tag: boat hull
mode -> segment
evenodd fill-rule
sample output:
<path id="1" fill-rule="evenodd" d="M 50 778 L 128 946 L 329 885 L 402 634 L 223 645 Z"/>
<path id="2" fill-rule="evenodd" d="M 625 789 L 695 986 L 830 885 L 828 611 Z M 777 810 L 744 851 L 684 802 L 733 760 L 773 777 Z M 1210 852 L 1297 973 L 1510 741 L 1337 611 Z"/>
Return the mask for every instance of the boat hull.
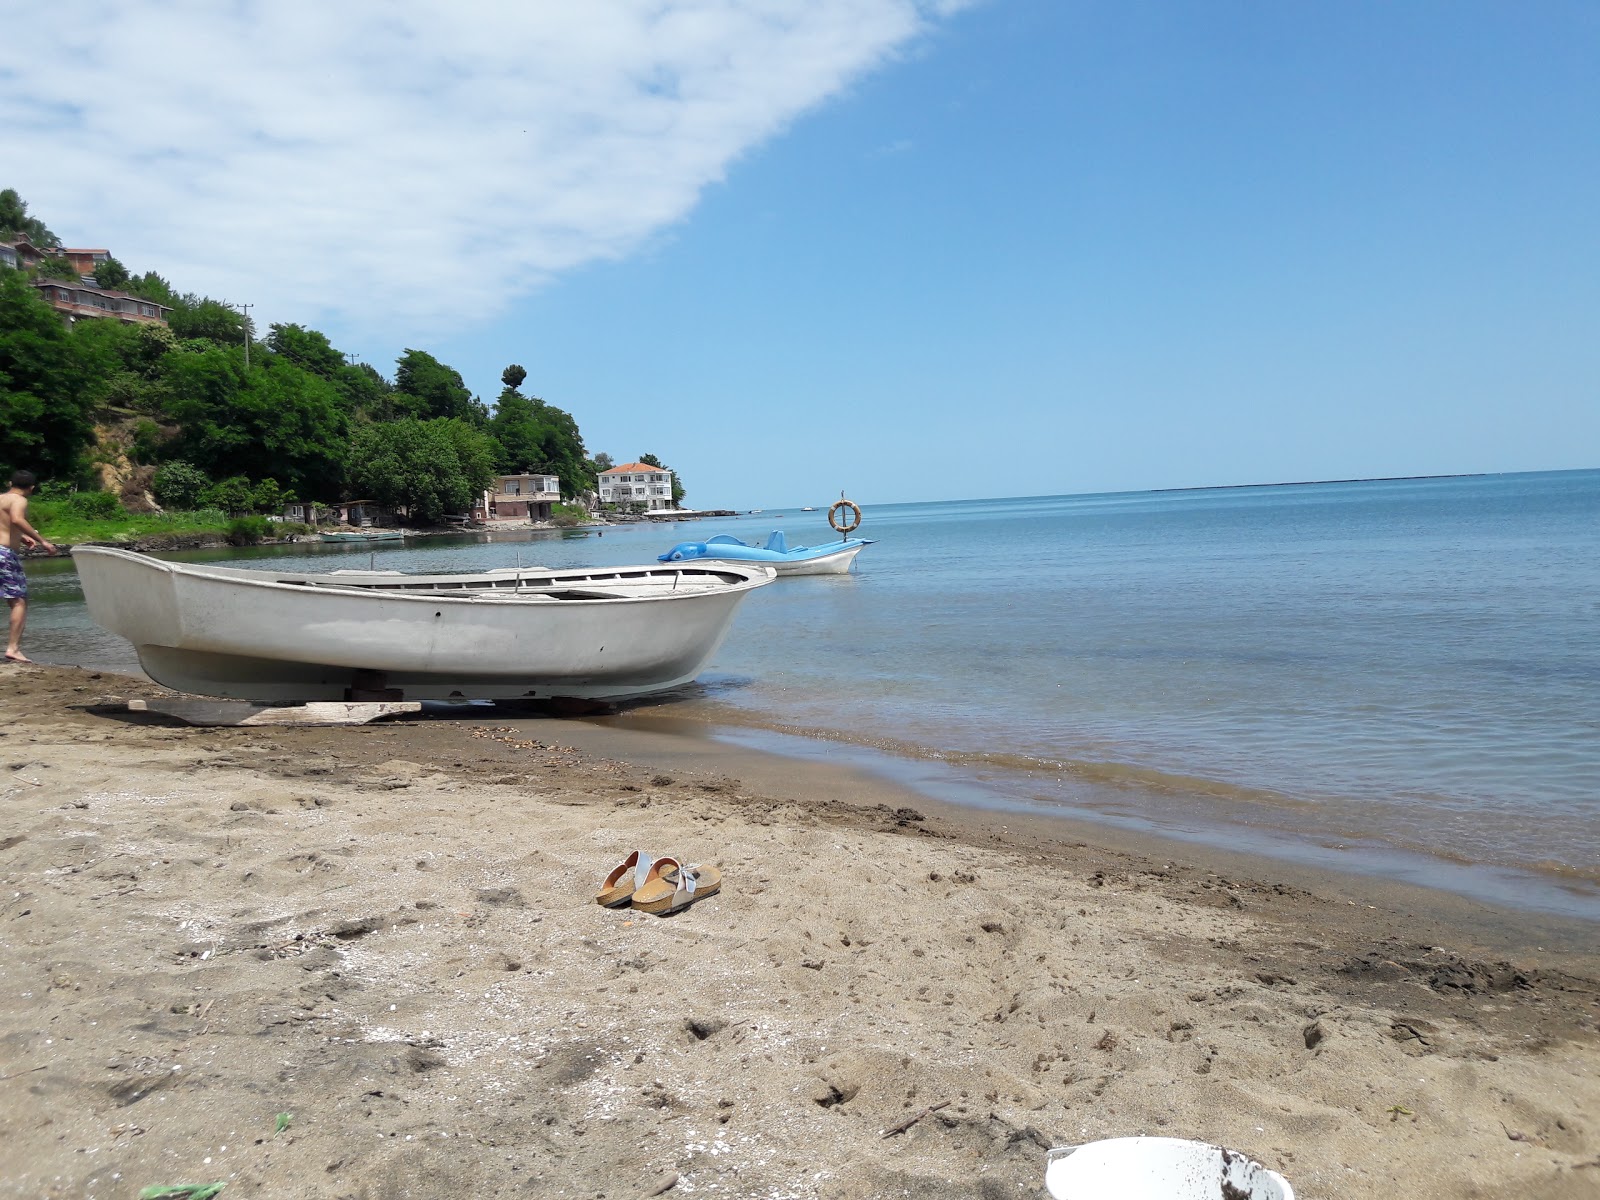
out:
<path id="1" fill-rule="evenodd" d="M 389 689 L 406 699 L 620 699 L 651 694 L 692 681 L 720 646 L 745 595 L 772 579 L 771 572 L 745 564 L 693 564 L 690 572 L 651 568 L 430 577 L 305 575 L 168 563 L 125 551 L 85 547 L 74 552 L 90 614 L 96 622 L 132 642 L 150 678 L 168 687 L 197 694 L 279 702 L 345 699 L 352 690 Z"/>
<path id="2" fill-rule="evenodd" d="M 863 543 L 844 547 L 837 551 L 812 558 L 763 562 L 781 576 L 845 574 L 850 571 L 856 557 L 864 547 Z M 709 559 L 708 561 L 725 561 L 718 559 Z"/>
<path id="3" fill-rule="evenodd" d="M 325 543 L 350 544 L 363 544 L 404 540 L 405 535 L 403 531 L 395 530 L 375 533 L 363 532 L 331 532 L 319 534 L 319 539 Z"/>
<path id="4" fill-rule="evenodd" d="M 785 551 L 777 551 L 744 545 L 731 538 L 721 540 L 713 539 L 703 543 L 682 543 L 659 559 L 664 562 L 688 562 L 746 566 L 758 564 L 772 569 L 780 576 L 844 574 L 850 571 L 857 555 L 872 542 L 861 539 L 854 539 L 822 546 Z"/>

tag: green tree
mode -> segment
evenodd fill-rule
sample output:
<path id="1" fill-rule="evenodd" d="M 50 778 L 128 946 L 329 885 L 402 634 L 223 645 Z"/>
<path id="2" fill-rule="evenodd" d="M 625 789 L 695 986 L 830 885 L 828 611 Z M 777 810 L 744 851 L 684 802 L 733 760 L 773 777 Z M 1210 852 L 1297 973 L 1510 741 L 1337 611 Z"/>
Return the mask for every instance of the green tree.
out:
<path id="1" fill-rule="evenodd" d="M 225 345 L 243 346 L 247 323 L 240 313 L 222 302 L 190 294 L 175 299 L 168 321 L 173 334 L 180 339 L 203 339 Z"/>
<path id="2" fill-rule="evenodd" d="M 178 304 L 179 298 L 165 279 L 155 272 L 151 271 L 129 279 L 125 288 L 129 293 L 150 301 L 172 308 Z"/>
<path id="3" fill-rule="evenodd" d="M 595 455 L 590 464 L 592 472 L 597 476 L 605 471 L 613 469 L 616 464 L 611 456 L 603 451 Z"/>
<path id="4" fill-rule="evenodd" d="M 112 320 L 83 320 L 75 323 L 71 329 L 70 339 L 76 356 L 89 384 L 93 386 L 98 381 L 120 371 L 128 370 L 134 353 L 135 326 Z"/>
<path id="5" fill-rule="evenodd" d="M 331 380 L 346 366 L 344 355 L 332 346 L 328 338 L 320 332 L 294 324 L 272 324 L 265 340 L 270 349 L 305 370 Z"/>
<path id="6" fill-rule="evenodd" d="M 462 476 L 466 480 L 470 495 L 474 496 L 491 486 L 496 478 L 499 448 L 493 437 L 486 432 L 464 421 L 450 420 L 442 423 L 443 429 L 454 447 Z"/>
<path id="7" fill-rule="evenodd" d="M 275 479 L 269 477 L 256 483 L 250 494 L 250 510 L 256 513 L 265 514 L 278 512 L 292 498 L 292 494 L 284 490 Z"/>
<path id="8" fill-rule="evenodd" d="M 502 382 L 505 387 L 514 391 L 519 389 L 526 378 L 527 372 L 523 367 L 517 364 L 511 364 L 506 367 L 502 374 Z"/>
<path id="9" fill-rule="evenodd" d="M 131 327 L 135 330 L 130 353 L 126 360 L 127 367 L 153 377 L 159 370 L 160 365 L 166 355 L 177 348 L 177 339 L 167 326 L 159 324 L 140 324 Z"/>
<path id="10" fill-rule="evenodd" d="M 161 427 L 153 420 L 147 418 L 136 422 L 128 455 L 132 463 L 148 465 L 156 462 L 165 439 Z"/>
<path id="11" fill-rule="evenodd" d="M 164 411 L 170 393 L 161 381 L 145 379 L 130 371 L 119 371 L 99 379 L 85 391 L 93 399 L 95 408 L 156 415 Z"/>
<path id="12" fill-rule="evenodd" d="M 462 464 L 463 447 L 470 447 L 469 438 L 485 436 L 466 423 L 448 419 L 424 420 L 406 418 L 391 422 L 365 425 L 357 431 L 352 443 L 349 485 L 356 492 L 388 506 L 406 508 L 414 520 L 436 522 L 445 514 L 469 510 L 474 494 L 487 485 L 490 476 L 482 464 Z"/>
<path id="13" fill-rule="evenodd" d="M 31 244 L 42 249 L 55 249 L 61 246 L 59 238 L 40 220 L 28 214 L 26 203 L 15 189 L 9 188 L 0 191 L 0 235 L 10 239 L 19 235 L 26 236 Z"/>
<path id="14" fill-rule="evenodd" d="M 371 420 L 383 420 L 394 419 L 393 388 L 387 379 L 369 364 L 362 362 L 344 366 L 333 381 L 343 400 L 347 413 Z"/>
<path id="15" fill-rule="evenodd" d="M 577 425 L 570 414 L 535 397 L 526 397 L 508 385 L 501 394 L 487 428 L 500 447 L 499 466 L 504 472 L 518 472 L 532 469 L 548 472 L 559 476 L 562 496 L 570 498 L 595 487 L 595 472 L 587 457 Z"/>
<path id="16" fill-rule="evenodd" d="M 78 271 L 67 258 L 53 256 L 42 259 L 34 270 L 35 278 L 77 283 L 82 281 Z"/>
<path id="17" fill-rule="evenodd" d="M 508 388 L 502 391 L 487 428 L 498 446 L 497 467 L 504 472 L 522 472 L 536 465 L 543 467 L 544 452 L 543 428 L 538 416 L 537 403 Z"/>
<path id="18" fill-rule="evenodd" d="M 7 470 L 28 468 L 43 478 L 76 475 L 83 451 L 93 437 L 92 403 L 86 395 L 73 342 L 58 316 L 20 272 L 0 271 L 0 466 Z"/>
<path id="19" fill-rule="evenodd" d="M 459 373 L 423 351 L 408 348 L 398 360 L 394 384 L 394 406 L 397 414 L 421 419 L 458 418 L 482 425 L 488 413 L 466 387 Z"/>
<path id="20" fill-rule="evenodd" d="M 71 334 L 83 372 L 83 385 L 94 406 L 126 409 L 151 414 L 162 413 L 171 397 L 159 371 L 163 359 L 177 347 L 171 332 L 161 325 L 137 325 L 108 320 L 77 321 Z"/>
<path id="21" fill-rule="evenodd" d="M 270 349 L 305 370 L 328 380 L 336 388 L 347 414 L 385 421 L 394 417 L 393 388 L 383 376 L 367 363 L 348 363 L 344 354 L 333 346 L 324 333 L 295 324 L 273 324 L 265 341 Z"/>
<path id="22" fill-rule="evenodd" d="M 300 496 L 329 499 L 339 491 L 348 444 L 349 422 L 334 386 L 275 354 L 253 357 L 249 370 L 244 369 L 241 348 L 200 344 L 200 350 L 181 349 L 162 360 L 162 379 L 172 391 L 168 411 L 183 429 L 172 447 L 173 454 L 192 462 L 214 477 L 268 472 Z"/>
<path id="23" fill-rule="evenodd" d="M 350 422 L 335 386 L 275 356 L 252 359 L 250 395 L 260 406 L 250 410 L 256 417 L 262 454 L 256 469 L 275 478 L 297 496 L 313 499 L 332 499 L 340 493 L 349 451 Z"/>
<path id="24" fill-rule="evenodd" d="M 151 489 L 157 501 L 165 508 L 177 510 L 191 510 L 199 507 L 204 494 L 211 486 L 210 480 L 202 471 L 187 462 L 173 461 L 161 467 L 153 477 Z"/>
<path id="25" fill-rule="evenodd" d="M 228 478 L 210 486 L 202 496 L 202 502 L 208 507 L 215 507 L 231 515 L 249 513 L 253 508 L 254 490 L 249 479 L 241 475 Z"/>
<path id="26" fill-rule="evenodd" d="M 106 261 L 97 265 L 93 273 L 96 285 L 102 288 L 115 290 L 125 289 L 130 280 L 130 274 L 124 265 L 114 257 L 108 257 Z"/>

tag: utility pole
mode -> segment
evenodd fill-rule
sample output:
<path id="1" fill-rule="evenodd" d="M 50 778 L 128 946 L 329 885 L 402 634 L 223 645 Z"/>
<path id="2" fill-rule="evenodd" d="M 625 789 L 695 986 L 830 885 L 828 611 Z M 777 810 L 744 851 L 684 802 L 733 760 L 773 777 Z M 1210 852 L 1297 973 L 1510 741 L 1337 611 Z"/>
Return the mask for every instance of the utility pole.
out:
<path id="1" fill-rule="evenodd" d="M 248 310 L 256 305 L 241 303 L 232 306 L 241 310 L 243 318 L 244 348 L 244 365 L 247 372 L 249 365 L 250 323 L 248 315 Z"/>

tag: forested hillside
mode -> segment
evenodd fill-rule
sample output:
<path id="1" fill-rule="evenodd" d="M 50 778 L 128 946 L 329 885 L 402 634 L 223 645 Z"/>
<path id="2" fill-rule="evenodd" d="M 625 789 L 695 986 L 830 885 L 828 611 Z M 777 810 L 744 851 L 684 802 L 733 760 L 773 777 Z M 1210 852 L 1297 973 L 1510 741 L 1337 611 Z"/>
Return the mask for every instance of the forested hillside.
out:
<path id="1" fill-rule="evenodd" d="M 170 308 L 166 324 L 132 324 L 112 318 L 80 318 L 68 326 L 34 286 L 35 278 L 79 279 L 63 258 L 49 255 L 29 269 L 0 269 L 0 470 L 31 469 L 48 483 L 42 492 L 95 491 L 114 482 L 116 498 L 136 508 L 147 489 L 166 508 L 272 512 L 289 500 L 330 501 L 353 496 L 406 507 L 421 522 L 466 509 L 497 472 L 531 470 L 557 473 L 567 497 L 594 489 L 595 473 L 572 415 L 520 391 L 527 371 L 509 366 L 493 416 L 453 369 L 421 349 L 408 349 L 397 359 L 392 379 L 365 363 L 354 363 L 317 330 L 290 323 L 271 324 L 262 339 L 239 312 L 214 299 L 180 291 L 154 271 L 134 275 L 113 258 L 96 269 L 94 282 Z M 46 252 L 61 246 L 57 236 L 10 189 L 0 192 L 0 240 L 23 238 Z"/>

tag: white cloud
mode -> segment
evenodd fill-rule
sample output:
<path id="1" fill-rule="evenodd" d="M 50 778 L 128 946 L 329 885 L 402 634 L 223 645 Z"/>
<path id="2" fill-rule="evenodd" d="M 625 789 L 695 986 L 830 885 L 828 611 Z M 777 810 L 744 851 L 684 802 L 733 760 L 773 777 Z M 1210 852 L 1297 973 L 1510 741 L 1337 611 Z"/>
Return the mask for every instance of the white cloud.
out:
<path id="1" fill-rule="evenodd" d="M 183 288 L 258 303 L 257 318 L 333 322 L 403 335 L 492 316 L 514 296 L 577 264 L 622 255 L 690 211 L 702 189 L 721 178 L 733 160 L 919 37 L 967 0 L 449 0 L 80 0 L 36 7 L 0 40 L 0 129 L 7 131 L 4 177 L 68 243 L 108 246 L 134 270 L 156 268 Z"/>

